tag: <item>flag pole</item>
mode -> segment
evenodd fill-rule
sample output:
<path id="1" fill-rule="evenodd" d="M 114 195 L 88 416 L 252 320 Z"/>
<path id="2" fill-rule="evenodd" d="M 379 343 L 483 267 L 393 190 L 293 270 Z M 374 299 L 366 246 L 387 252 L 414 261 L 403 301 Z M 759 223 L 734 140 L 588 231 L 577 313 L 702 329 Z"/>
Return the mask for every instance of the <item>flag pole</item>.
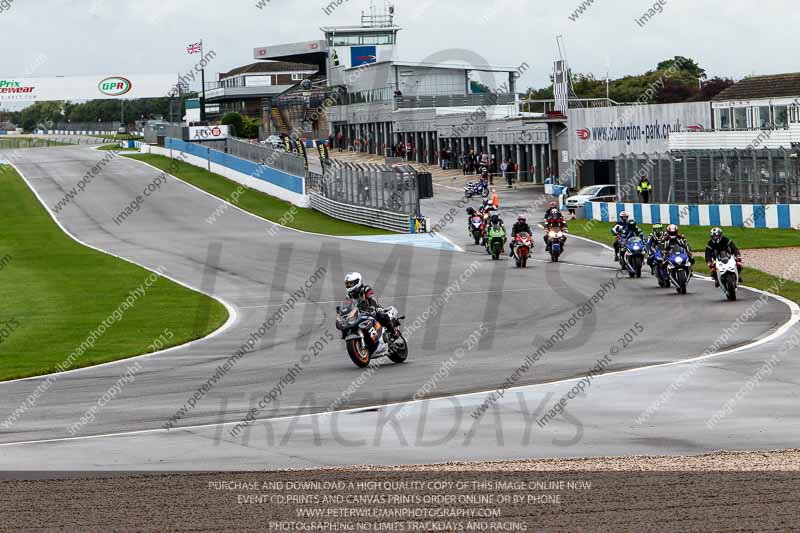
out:
<path id="1" fill-rule="evenodd" d="M 203 59 L 204 58 L 203 41 L 202 38 L 200 42 L 201 54 L 201 79 L 202 95 L 201 100 L 200 117 L 202 123 L 206 120 L 205 111 L 206 92 L 205 79 L 205 71 Z"/>

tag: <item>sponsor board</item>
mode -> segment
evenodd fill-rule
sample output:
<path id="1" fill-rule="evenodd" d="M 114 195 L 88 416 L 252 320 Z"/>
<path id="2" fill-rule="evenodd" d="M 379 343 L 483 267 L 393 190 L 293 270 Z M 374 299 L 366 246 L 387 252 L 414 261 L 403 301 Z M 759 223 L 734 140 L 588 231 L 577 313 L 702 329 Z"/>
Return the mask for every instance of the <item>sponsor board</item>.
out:
<path id="1" fill-rule="evenodd" d="M 609 160 L 621 155 L 665 153 L 669 151 L 670 133 L 691 130 L 700 130 L 711 126 L 711 106 L 706 102 L 692 103 L 628 106 L 601 108 L 572 109 L 568 110 L 569 124 L 569 153 L 574 160 Z"/>
<path id="2" fill-rule="evenodd" d="M 37 101 L 70 100 L 156 98 L 168 95 L 176 83 L 175 74 L 145 74 L 141 75 L 103 74 L 94 76 L 77 76 L 30 78 L 0 77 L 0 102 L 19 101 L 33 102 Z"/>
<path id="3" fill-rule="evenodd" d="M 192 141 L 217 140 L 223 140 L 228 138 L 229 134 L 229 126 L 225 125 L 220 126 L 201 126 L 189 127 L 189 140 Z"/>
<path id="4" fill-rule="evenodd" d="M 377 50 L 376 46 L 355 46 L 351 48 L 351 67 L 355 67 L 366 64 L 369 64 L 377 62 Z"/>

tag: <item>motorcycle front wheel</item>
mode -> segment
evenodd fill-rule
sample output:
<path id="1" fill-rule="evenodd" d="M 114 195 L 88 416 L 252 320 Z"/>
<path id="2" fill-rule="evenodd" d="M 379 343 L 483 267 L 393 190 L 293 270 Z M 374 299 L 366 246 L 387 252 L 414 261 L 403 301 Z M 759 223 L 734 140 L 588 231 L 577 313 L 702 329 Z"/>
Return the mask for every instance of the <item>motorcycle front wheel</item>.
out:
<path id="1" fill-rule="evenodd" d="M 686 271 L 680 270 L 675 274 L 677 282 L 676 285 L 676 290 L 678 294 L 686 294 L 687 290 L 687 282 L 688 280 Z"/>
<path id="2" fill-rule="evenodd" d="M 360 368 L 364 368 L 368 366 L 370 362 L 370 356 L 368 348 L 364 344 L 363 339 L 352 339 L 346 342 L 348 354 L 355 365 Z"/>
<path id="3" fill-rule="evenodd" d="M 399 364 L 405 362 L 408 356 L 408 348 L 407 343 L 405 339 L 401 334 L 394 342 L 393 346 L 390 350 L 388 356 L 391 361 Z"/>
<path id="4" fill-rule="evenodd" d="M 725 289 L 726 296 L 729 301 L 736 301 L 737 297 L 736 287 L 735 282 L 732 278 L 732 275 L 726 275 L 723 279 L 723 285 Z"/>

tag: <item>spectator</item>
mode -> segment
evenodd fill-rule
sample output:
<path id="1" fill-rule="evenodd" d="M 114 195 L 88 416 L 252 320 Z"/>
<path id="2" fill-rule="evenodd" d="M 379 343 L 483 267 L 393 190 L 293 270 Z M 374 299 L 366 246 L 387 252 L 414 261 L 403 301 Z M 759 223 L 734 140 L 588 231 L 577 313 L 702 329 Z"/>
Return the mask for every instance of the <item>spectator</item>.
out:
<path id="1" fill-rule="evenodd" d="M 642 199 L 642 203 L 649 203 L 650 199 L 650 194 L 652 190 L 652 186 L 648 180 L 647 176 L 642 176 L 638 185 L 637 190 Z"/>
<path id="2" fill-rule="evenodd" d="M 507 161 L 503 160 L 500 166 L 501 175 L 508 183 L 510 188 L 511 185 L 510 180 L 510 179 L 507 175 L 508 168 L 508 164 Z"/>

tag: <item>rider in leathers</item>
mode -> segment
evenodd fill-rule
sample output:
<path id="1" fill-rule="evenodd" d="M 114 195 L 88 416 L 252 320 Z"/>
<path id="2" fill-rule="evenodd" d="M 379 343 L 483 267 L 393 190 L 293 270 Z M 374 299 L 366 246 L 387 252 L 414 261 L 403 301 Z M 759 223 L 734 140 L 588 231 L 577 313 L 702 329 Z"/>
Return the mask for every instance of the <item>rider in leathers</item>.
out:
<path id="1" fill-rule="evenodd" d="M 624 211 L 622 211 L 619 216 L 621 216 L 619 220 L 611 230 L 612 235 L 616 237 L 620 236 L 623 231 L 627 227 L 628 219 L 628 214 Z M 615 253 L 615 261 L 619 261 L 619 239 L 615 239 L 613 244 Z"/>
<path id="2" fill-rule="evenodd" d="M 652 225 L 652 231 L 645 246 L 648 256 L 647 261 L 653 273 L 655 273 L 656 264 L 655 263 L 654 254 L 655 248 L 661 244 L 666 236 L 662 224 L 658 223 Z"/>
<path id="3" fill-rule="evenodd" d="M 363 283 L 360 273 L 347 273 L 345 280 L 346 289 L 348 297 L 358 301 L 359 310 L 365 313 L 372 314 L 379 323 L 387 329 L 393 338 L 397 335 L 391 320 L 385 310 L 379 306 L 374 290 L 368 285 Z"/>
<path id="4" fill-rule="evenodd" d="M 674 224 L 668 225 L 667 233 L 663 241 L 663 243 L 665 250 L 670 250 L 674 247 L 677 246 L 685 249 L 687 254 L 688 254 L 690 263 L 694 265 L 695 261 L 691 247 L 685 236 L 679 233 L 679 227 Z"/>

